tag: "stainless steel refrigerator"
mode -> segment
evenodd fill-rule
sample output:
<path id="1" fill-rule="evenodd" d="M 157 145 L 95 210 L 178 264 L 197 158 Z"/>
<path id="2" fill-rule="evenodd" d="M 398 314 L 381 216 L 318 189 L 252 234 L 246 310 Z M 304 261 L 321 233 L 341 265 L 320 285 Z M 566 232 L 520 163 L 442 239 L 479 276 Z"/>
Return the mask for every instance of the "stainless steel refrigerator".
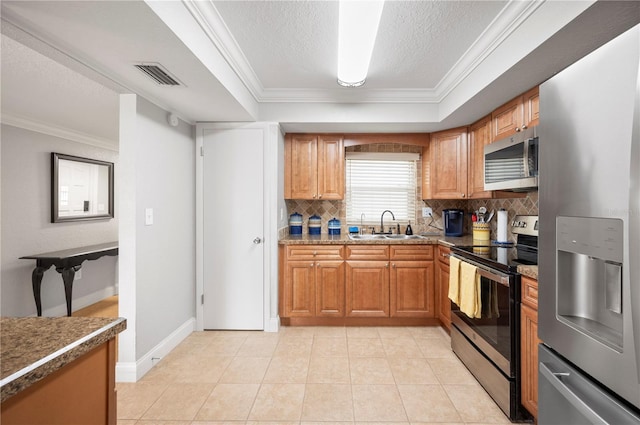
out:
<path id="1" fill-rule="evenodd" d="M 640 26 L 636 26 L 551 78 L 540 87 L 539 240 L 539 337 L 543 342 L 539 348 L 538 423 L 543 424 L 640 423 L 640 83 L 638 70 L 640 65 Z"/>

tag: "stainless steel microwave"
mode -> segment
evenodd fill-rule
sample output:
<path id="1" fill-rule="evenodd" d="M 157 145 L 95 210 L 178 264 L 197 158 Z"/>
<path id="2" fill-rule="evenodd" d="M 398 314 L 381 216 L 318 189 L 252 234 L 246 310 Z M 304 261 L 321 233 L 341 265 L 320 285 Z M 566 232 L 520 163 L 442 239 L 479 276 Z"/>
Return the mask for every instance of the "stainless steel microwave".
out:
<path id="1" fill-rule="evenodd" d="M 529 191 L 538 189 L 538 139 L 535 126 L 519 132 L 514 135 L 484 146 L 484 190 L 492 190 Z"/>

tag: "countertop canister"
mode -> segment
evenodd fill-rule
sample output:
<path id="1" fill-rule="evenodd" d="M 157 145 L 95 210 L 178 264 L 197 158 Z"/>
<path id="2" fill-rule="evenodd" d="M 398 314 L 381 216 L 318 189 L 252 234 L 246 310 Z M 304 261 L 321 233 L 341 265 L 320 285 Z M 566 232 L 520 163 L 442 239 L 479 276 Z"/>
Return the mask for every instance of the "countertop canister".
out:
<path id="1" fill-rule="evenodd" d="M 296 212 L 295 212 L 289 216 L 289 231 L 290 235 L 301 235 L 302 233 L 302 215 Z"/>
<path id="2" fill-rule="evenodd" d="M 341 225 L 340 220 L 334 218 L 328 221 L 328 234 L 331 235 L 340 235 L 341 233 Z"/>
<path id="3" fill-rule="evenodd" d="M 317 215 L 314 215 L 309 218 L 308 223 L 309 234 L 312 235 L 320 235 L 321 233 L 321 217 Z"/>

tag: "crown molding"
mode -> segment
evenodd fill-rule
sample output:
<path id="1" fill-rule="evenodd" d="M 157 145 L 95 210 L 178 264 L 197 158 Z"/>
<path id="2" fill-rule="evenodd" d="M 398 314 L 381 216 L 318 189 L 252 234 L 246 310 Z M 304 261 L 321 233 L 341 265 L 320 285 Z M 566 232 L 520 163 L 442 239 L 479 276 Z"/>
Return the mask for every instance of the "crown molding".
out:
<path id="1" fill-rule="evenodd" d="M 511 0 L 500 12 L 496 17 L 436 86 L 434 90 L 438 101 L 442 100 L 466 78 L 519 27 L 530 16 L 547 0 L 531 0 L 525 1 Z"/>
<path id="2" fill-rule="evenodd" d="M 264 88 L 243 52 L 216 8 L 212 1 L 183 0 L 183 3 L 194 19 L 240 79 L 245 86 L 256 100 L 260 101 Z"/>
<path id="3" fill-rule="evenodd" d="M 89 145 L 100 148 L 118 152 L 119 148 L 118 140 L 114 140 L 98 137 L 71 129 L 58 126 L 26 117 L 7 113 L 4 110 L 0 116 L 0 123 L 11 126 L 44 134 L 72 141 Z"/>

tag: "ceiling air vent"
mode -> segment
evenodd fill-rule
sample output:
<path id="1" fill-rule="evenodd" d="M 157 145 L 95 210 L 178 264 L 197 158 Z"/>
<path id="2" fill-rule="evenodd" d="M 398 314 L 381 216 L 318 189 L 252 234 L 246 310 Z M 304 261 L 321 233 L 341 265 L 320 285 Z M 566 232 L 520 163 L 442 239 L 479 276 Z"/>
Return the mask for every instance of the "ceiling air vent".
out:
<path id="1" fill-rule="evenodd" d="M 159 64 L 155 63 L 149 64 L 139 64 L 133 65 L 138 69 L 154 80 L 158 84 L 163 85 L 174 86 L 178 86 L 182 84 L 179 81 L 173 77 Z"/>

